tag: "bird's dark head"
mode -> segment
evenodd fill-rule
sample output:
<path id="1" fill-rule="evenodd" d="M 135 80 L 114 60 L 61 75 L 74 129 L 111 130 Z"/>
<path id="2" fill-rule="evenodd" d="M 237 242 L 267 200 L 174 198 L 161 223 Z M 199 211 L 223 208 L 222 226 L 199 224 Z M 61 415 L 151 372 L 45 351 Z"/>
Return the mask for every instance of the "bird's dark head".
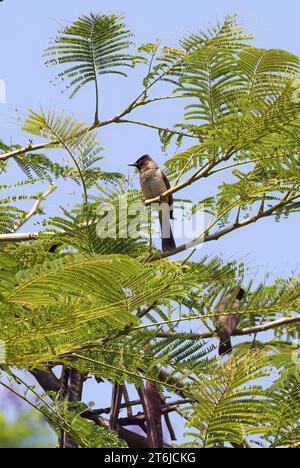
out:
<path id="1" fill-rule="evenodd" d="M 244 289 L 240 288 L 240 289 L 237 294 L 236 298 L 241 301 L 245 297 L 246 293 Z"/>
<path id="2" fill-rule="evenodd" d="M 139 171 L 152 165 L 155 164 L 155 163 L 151 157 L 147 155 L 145 155 L 141 157 L 134 163 L 128 165 L 137 168 Z"/>

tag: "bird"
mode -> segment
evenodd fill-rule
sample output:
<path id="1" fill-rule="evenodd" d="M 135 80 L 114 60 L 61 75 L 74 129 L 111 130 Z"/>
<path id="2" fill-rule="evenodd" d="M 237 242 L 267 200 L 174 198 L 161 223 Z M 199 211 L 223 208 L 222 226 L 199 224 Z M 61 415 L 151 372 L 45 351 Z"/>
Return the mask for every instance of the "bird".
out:
<path id="1" fill-rule="evenodd" d="M 222 356 L 230 354 L 232 352 L 232 348 L 231 337 L 235 335 L 237 328 L 241 318 L 241 314 L 238 314 L 237 312 L 246 293 L 241 287 L 236 295 L 234 290 L 232 290 L 224 297 L 219 306 L 217 318 L 216 320 L 217 324 L 217 333 L 219 337 L 220 341 L 219 350 L 219 355 Z M 235 312 L 232 314 L 229 313 L 230 309 Z"/>
<path id="2" fill-rule="evenodd" d="M 170 183 L 167 177 L 154 160 L 148 155 L 144 155 L 138 159 L 135 163 L 128 165 L 137 168 L 139 172 L 141 188 L 144 195 L 145 199 L 152 199 L 161 196 L 159 204 L 159 219 L 161 228 L 162 248 L 162 252 L 175 250 L 176 245 L 172 231 L 170 219 L 174 219 L 173 210 L 173 198 L 172 194 L 162 198 L 163 193 L 170 189 Z"/>

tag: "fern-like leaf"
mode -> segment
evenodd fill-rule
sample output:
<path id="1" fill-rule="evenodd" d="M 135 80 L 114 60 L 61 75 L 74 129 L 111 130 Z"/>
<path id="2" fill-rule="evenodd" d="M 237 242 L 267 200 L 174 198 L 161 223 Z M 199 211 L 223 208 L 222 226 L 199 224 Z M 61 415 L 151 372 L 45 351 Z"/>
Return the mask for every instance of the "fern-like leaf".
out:
<path id="1" fill-rule="evenodd" d="M 56 78 L 68 82 L 68 88 L 72 88 L 71 98 L 86 84 L 92 82 L 95 84 L 96 94 L 96 104 L 95 123 L 99 120 L 98 110 L 99 94 L 97 79 L 98 75 L 112 73 L 126 76 L 126 74 L 122 69 L 125 67 L 132 67 L 134 64 L 134 57 L 129 53 L 121 52 L 129 48 L 131 41 L 132 33 L 123 22 L 123 17 L 111 15 L 92 14 L 80 17 L 72 24 L 63 28 L 45 53 L 47 65 L 61 65 L 67 67 Z"/>

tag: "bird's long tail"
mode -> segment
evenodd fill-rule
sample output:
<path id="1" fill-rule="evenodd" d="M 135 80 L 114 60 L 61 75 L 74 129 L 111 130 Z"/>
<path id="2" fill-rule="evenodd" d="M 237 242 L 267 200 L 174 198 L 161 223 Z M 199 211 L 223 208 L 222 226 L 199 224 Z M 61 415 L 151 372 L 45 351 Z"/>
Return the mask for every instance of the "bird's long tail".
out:
<path id="1" fill-rule="evenodd" d="M 230 354 L 232 351 L 231 335 L 230 334 L 228 331 L 228 330 L 223 329 L 219 329 L 218 331 L 218 335 L 220 340 L 219 349 L 219 355 L 221 356 Z"/>
<path id="2" fill-rule="evenodd" d="M 176 245 L 171 226 L 170 217 L 169 213 L 167 214 L 160 213 L 159 219 L 160 221 L 161 232 L 162 244 L 162 250 L 163 252 L 167 251 L 171 251 L 175 249 Z"/>

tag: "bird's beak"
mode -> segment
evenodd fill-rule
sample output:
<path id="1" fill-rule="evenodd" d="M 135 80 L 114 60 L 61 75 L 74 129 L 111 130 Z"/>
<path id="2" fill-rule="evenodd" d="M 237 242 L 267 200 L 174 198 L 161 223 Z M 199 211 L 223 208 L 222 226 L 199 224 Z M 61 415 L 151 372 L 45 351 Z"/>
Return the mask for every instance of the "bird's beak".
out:
<path id="1" fill-rule="evenodd" d="M 132 163 L 134 164 L 130 164 L 127 166 L 134 167 L 136 168 L 137 167 L 136 163 Z"/>

